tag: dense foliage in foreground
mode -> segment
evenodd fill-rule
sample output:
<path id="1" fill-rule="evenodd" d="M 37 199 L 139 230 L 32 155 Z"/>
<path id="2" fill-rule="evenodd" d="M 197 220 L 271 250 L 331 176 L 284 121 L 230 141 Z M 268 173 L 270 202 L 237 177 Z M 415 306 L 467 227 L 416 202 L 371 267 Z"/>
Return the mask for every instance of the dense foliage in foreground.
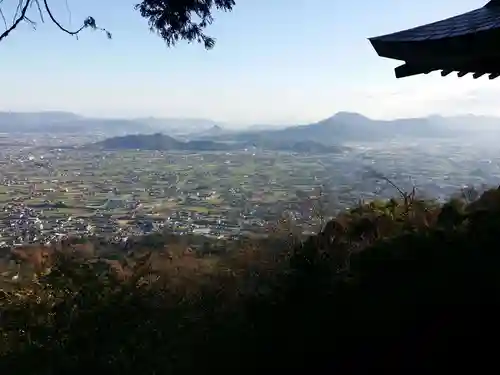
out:
<path id="1" fill-rule="evenodd" d="M 319 372 L 341 368 L 350 372 L 366 369 L 421 370 L 437 366 L 441 362 L 463 365 L 487 356 L 497 332 L 500 252 L 500 190 L 490 190 L 469 203 L 466 199 L 455 199 L 443 205 L 417 200 L 411 195 L 399 200 L 360 205 L 328 223 L 319 235 L 300 243 L 291 236 L 256 246 L 247 243 L 237 254 L 198 257 L 192 254 L 157 255 L 152 265 L 150 255 L 141 255 L 115 262 L 76 259 L 67 253 L 57 253 L 49 272 L 41 273 L 33 284 L 1 294 L 0 317 L 1 321 L 0 372 L 14 374 L 85 374 L 92 372 L 136 374 L 191 373 L 198 371 L 270 371 L 290 369 Z"/>

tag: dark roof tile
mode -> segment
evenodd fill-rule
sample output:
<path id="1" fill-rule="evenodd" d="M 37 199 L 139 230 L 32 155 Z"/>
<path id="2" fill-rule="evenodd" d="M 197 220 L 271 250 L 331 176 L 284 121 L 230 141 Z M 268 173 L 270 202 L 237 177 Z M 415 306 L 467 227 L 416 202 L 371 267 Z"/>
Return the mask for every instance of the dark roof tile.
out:
<path id="1" fill-rule="evenodd" d="M 372 41 L 381 41 L 394 42 L 430 40 L 434 40 L 466 35 L 480 31 L 485 31 L 500 28 L 500 6 L 496 6 L 500 1 L 494 0 L 492 4 L 490 3 L 479 9 L 440 21 L 387 35 L 371 38 Z"/>

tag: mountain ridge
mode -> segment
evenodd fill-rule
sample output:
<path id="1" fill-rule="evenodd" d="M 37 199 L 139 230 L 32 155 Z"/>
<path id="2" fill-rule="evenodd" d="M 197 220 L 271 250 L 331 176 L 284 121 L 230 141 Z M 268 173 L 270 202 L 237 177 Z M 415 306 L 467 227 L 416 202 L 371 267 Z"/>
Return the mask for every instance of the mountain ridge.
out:
<path id="1" fill-rule="evenodd" d="M 245 131 L 234 134 L 228 134 L 211 138 L 215 140 L 234 141 L 243 141 L 261 142 L 265 140 L 279 140 L 288 142 L 299 141 L 311 141 L 326 144 L 336 144 L 355 141 L 378 141 L 399 138 L 452 138 L 474 133 L 480 130 L 496 130 L 500 132 L 500 118 L 489 116 L 476 116 L 472 115 L 447 117 L 430 116 L 426 117 L 402 118 L 391 120 L 375 120 L 355 112 L 340 112 L 332 116 L 313 123 L 287 127 L 282 129 L 275 129 L 256 131 Z"/>
<path id="2" fill-rule="evenodd" d="M 308 141 L 289 143 L 284 142 L 250 143 L 231 143 L 217 142 L 209 140 L 198 140 L 184 141 L 178 140 L 170 136 L 159 133 L 153 134 L 140 134 L 120 136 L 110 138 L 84 146 L 84 147 L 89 148 L 107 150 L 136 149 L 143 150 L 172 151 L 193 151 L 197 152 L 208 151 L 238 151 L 250 149 L 257 149 L 277 151 L 285 151 L 299 153 L 336 153 L 341 152 L 346 149 L 342 147 L 330 146 L 324 145 L 316 142 Z"/>
<path id="3" fill-rule="evenodd" d="M 56 134 L 77 132 L 78 133 L 103 133 L 108 136 L 129 134 L 132 133 L 152 133 L 160 131 L 166 131 L 176 134 L 188 134 L 195 131 L 206 130 L 221 124 L 212 120 L 202 119 L 180 118 L 157 118 L 153 117 L 137 118 L 103 118 L 87 116 L 83 116 L 72 112 L 56 111 L 22 112 L 0 111 L 0 132 L 16 134 L 23 133 L 45 133 L 50 132 Z"/>
<path id="4" fill-rule="evenodd" d="M 245 129 L 235 129 L 226 124 L 208 119 L 192 118 L 161 118 L 155 117 L 133 118 L 98 118 L 82 116 L 71 112 L 57 111 L 42 111 L 40 112 L 0 112 L 0 132 L 16 134 L 23 133 L 70 133 L 103 134 L 108 137 L 130 134 L 150 134 L 162 132 L 189 140 L 204 140 L 240 142 L 296 142 L 309 141 L 327 144 L 335 144 L 352 141 L 382 140 L 397 137 L 441 138 L 470 133 L 480 130 L 500 130 L 500 117 L 467 114 L 456 116 L 431 115 L 425 117 L 401 118 L 390 120 L 373 119 L 356 112 L 341 111 L 329 117 L 311 123 L 268 128 L 266 129 L 261 126 L 249 127 Z"/>

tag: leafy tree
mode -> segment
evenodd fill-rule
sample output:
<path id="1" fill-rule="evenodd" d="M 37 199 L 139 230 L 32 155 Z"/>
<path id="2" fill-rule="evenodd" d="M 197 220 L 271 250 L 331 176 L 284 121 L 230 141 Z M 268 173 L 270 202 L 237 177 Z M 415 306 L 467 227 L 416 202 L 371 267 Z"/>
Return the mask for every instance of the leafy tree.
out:
<path id="1" fill-rule="evenodd" d="M 215 39 L 205 34 L 204 29 L 214 21 L 213 14 L 214 10 L 225 11 L 231 11 L 235 4 L 235 0 L 144 0 L 134 6 L 140 15 L 148 20 L 151 31 L 157 33 L 166 43 L 170 47 L 181 41 L 202 43 L 206 49 L 211 49 L 215 43 Z M 0 17 L 5 26 L 5 30 L 0 34 L 0 41 L 3 40 L 23 22 L 36 26 L 36 22 L 31 19 L 30 12 L 33 8 L 41 22 L 45 22 L 46 17 L 62 31 L 70 35 L 77 36 L 84 30 L 89 29 L 104 31 L 108 38 L 112 37 L 111 32 L 97 25 L 96 20 L 91 16 L 87 17 L 79 28 L 71 30 L 62 25 L 53 14 L 51 0 L 17 0 L 12 23 L 8 23 L 4 10 L 5 8 L 4 1 L 0 1 Z"/>

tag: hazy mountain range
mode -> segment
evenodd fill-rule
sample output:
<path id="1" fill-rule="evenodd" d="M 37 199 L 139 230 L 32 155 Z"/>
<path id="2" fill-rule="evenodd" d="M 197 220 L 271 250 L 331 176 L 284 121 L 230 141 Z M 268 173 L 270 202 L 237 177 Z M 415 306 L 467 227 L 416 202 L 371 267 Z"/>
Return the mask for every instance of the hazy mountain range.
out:
<path id="1" fill-rule="evenodd" d="M 98 118 L 87 117 L 68 112 L 64 112 L 46 111 L 48 112 L 35 112 L 31 113 L 19 112 L 0 112 L 0 133 L 47 133 L 56 134 L 67 133 L 100 134 L 107 136 L 133 134 L 142 133 L 151 134 L 159 131 L 166 132 L 176 135 L 186 135 L 196 132 L 202 135 L 210 135 L 206 131 L 215 127 L 219 129 L 219 125 L 214 121 L 202 119 L 174 118 L 152 118 L 154 117 L 131 119 L 120 119 Z"/>
<path id="2" fill-rule="evenodd" d="M 433 116 L 418 118 L 405 118 L 393 120 L 374 120 L 357 113 L 340 112 L 333 116 L 315 123 L 268 130 L 246 131 L 230 134 L 224 134 L 210 138 L 220 141 L 244 141 L 259 142 L 271 140 L 279 140 L 283 142 L 296 141 L 312 141 L 327 144 L 334 144 L 352 141 L 377 141 L 400 137 L 417 138 L 450 138 L 463 136 L 480 132 L 500 132 L 500 118 L 470 115 L 453 117 Z"/>
<path id="3" fill-rule="evenodd" d="M 331 117 L 311 124 L 307 124 L 268 129 L 260 125 L 241 130 L 235 129 L 208 119 L 170 118 L 156 118 L 118 119 L 92 118 L 66 112 L 36 112 L 30 113 L 8 112 L 0 112 L 0 133 L 27 133 L 58 134 L 65 133 L 88 134 L 99 134 L 105 137 L 110 137 L 131 134 L 147 134 L 162 133 L 182 141 L 207 140 L 222 142 L 256 143 L 273 148 L 279 143 L 286 146 L 298 142 L 315 142 L 327 145 L 333 145 L 351 141 L 361 141 L 382 140 L 398 137 L 425 138 L 447 138 L 475 134 L 482 132 L 493 132 L 500 133 L 500 118 L 494 117 L 467 115 L 451 117 L 444 117 L 439 115 L 417 118 L 405 118 L 393 120 L 374 120 L 357 113 L 340 112 Z"/>

